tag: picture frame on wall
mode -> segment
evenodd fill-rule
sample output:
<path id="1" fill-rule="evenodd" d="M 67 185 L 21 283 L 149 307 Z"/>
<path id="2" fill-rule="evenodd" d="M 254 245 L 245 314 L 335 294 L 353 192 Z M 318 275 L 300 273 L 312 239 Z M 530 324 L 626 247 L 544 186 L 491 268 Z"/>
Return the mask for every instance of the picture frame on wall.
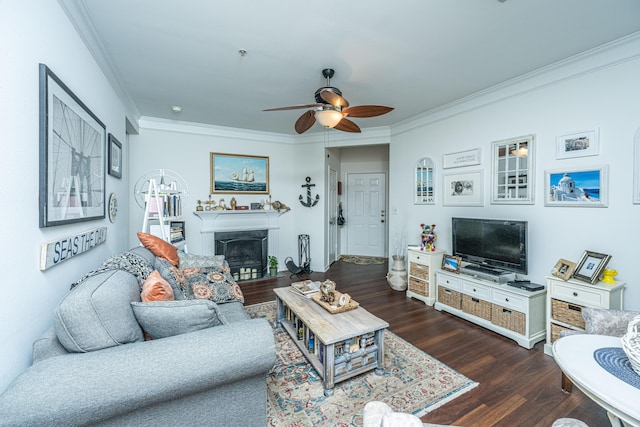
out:
<path id="1" fill-rule="evenodd" d="M 553 268 L 551 272 L 552 275 L 566 281 L 570 279 L 574 272 L 576 267 L 576 263 L 565 259 L 559 259 Z"/>
<path id="2" fill-rule="evenodd" d="M 480 165 L 481 161 L 481 148 L 477 148 L 469 150 L 453 153 L 443 155 L 443 169 L 454 168 L 466 166 Z"/>
<path id="3" fill-rule="evenodd" d="M 210 192 L 221 194 L 269 194 L 269 157 L 260 156 L 218 153 L 210 152 Z"/>
<path id="4" fill-rule="evenodd" d="M 585 250 L 575 269 L 573 276 L 576 279 L 592 284 L 596 283 L 599 279 L 600 275 L 610 260 L 612 255 L 609 255 Z"/>
<path id="5" fill-rule="evenodd" d="M 459 273 L 462 261 L 460 256 L 448 255 L 444 254 L 442 260 L 441 269 L 452 272 Z"/>
<path id="6" fill-rule="evenodd" d="M 545 172 L 545 206 L 597 207 L 608 207 L 608 167 L 605 165 L 576 168 L 570 168 L 547 170 Z"/>
<path id="7" fill-rule="evenodd" d="M 41 228 L 105 218 L 105 161 L 106 127 L 98 118 L 45 64 L 39 64 L 39 88 L 40 108 L 39 115 L 40 135 L 39 224 Z"/>
<path id="8" fill-rule="evenodd" d="M 484 206 L 483 189 L 483 170 L 475 170 L 462 173 L 451 173 L 443 174 L 443 206 Z"/>
<path id="9" fill-rule="evenodd" d="M 556 159 L 562 159 L 589 156 L 595 156 L 599 154 L 599 128 L 577 132 L 556 137 Z"/>
<path id="10" fill-rule="evenodd" d="M 122 144 L 117 140 L 113 134 L 109 133 L 108 136 L 108 173 L 116 178 L 121 179 L 122 177 Z"/>

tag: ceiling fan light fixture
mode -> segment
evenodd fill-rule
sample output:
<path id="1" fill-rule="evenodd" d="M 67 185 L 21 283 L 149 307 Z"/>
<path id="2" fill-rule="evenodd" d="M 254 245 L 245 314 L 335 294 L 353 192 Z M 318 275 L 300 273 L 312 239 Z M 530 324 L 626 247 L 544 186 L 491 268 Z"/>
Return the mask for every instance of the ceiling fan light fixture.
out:
<path id="1" fill-rule="evenodd" d="M 329 128 L 334 128 L 342 119 L 344 115 L 340 112 L 332 109 L 324 109 L 315 113 L 315 117 L 318 122 L 324 127 Z"/>

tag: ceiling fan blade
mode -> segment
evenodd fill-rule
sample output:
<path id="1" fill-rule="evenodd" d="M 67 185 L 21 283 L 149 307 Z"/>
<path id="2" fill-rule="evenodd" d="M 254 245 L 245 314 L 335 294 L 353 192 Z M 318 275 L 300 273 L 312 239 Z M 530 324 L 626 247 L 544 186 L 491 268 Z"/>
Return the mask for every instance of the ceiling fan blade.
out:
<path id="1" fill-rule="evenodd" d="M 308 110 L 299 117 L 294 126 L 297 133 L 301 134 L 308 130 L 316 122 L 315 115 L 315 111 L 311 110 Z"/>
<path id="2" fill-rule="evenodd" d="M 342 108 L 346 108 L 349 106 L 349 102 L 341 96 L 327 89 L 322 89 L 320 93 L 321 98 L 330 104 L 336 107 Z"/>
<path id="3" fill-rule="evenodd" d="M 385 106 L 371 105 L 362 105 L 344 109 L 342 113 L 352 117 L 361 118 L 365 118 L 379 116 L 388 113 L 395 108 Z"/>
<path id="4" fill-rule="evenodd" d="M 362 131 L 361 130 L 358 125 L 353 122 L 352 121 L 345 118 L 344 118 L 333 128 L 335 129 L 346 132 L 360 133 Z"/>
<path id="5" fill-rule="evenodd" d="M 281 107 L 262 110 L 263 111 L 280 111 L 284 110 L 303 109 L 312 108 L 321 106 L 324 104 L 316 103 L 314 104 L 297 105 L 291 106 Z"/>

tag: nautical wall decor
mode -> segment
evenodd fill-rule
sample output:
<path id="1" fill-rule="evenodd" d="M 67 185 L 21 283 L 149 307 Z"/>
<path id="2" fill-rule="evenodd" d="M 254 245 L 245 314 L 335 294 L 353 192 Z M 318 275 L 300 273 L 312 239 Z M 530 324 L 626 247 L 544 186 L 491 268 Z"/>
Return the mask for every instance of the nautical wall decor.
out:
<path id="1" fill-rule="evenodd" d="M 302 185 L 303 189 L 305 187 L 307 188 L 307 192 L 306 201 L 304 199 L 303 195 L 299 195 L 299 200 L 302 205 L 306 207 L 311 207 L 316 206 L 319 200 L 319 196 L 317 193 L 314 200 L 311 197 L 311 187 L 315 186 L 315 184 L 311 184 L 311 179 L 310 177 L 306 177 L 306 184 Z"/>

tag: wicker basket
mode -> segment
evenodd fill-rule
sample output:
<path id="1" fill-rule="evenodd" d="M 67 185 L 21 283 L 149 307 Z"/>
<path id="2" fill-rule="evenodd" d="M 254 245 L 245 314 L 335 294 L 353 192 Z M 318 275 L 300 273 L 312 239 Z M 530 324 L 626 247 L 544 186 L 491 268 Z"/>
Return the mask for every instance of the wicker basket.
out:
<path id="1" fill-rule="evenodd" d="M 424 265 L 416 263 L 417 262 L 410 262 L 409 270 L 409 274 L 411 275 L 428 281 L 429 279 L 429 266 Z"/>
<path id="2" fill-rule="evenodd" d="M 634 371 L 640 376 L 640 314 L 631 320 L 628 325 L 627 332 L 622 338 L 622 347 L 628 357 Z"/>
<path id="3" fill-rule="evenodd" d="M 561 337 L 561 332 L 564 330 L 572 330 L 572 329 L 562 326 L 554 324 L 556 323 L 551 323 L 551 343 L 555 342 L 555 341 Z"/>
<path id="4" fill-rule="evenodd" d="M 522 335 L 525 334 L 526 325 L 525 321 L 526 317 L 524 313 L 506 308 L 492 303 L 491 322 L 494 324 L 510 330 Z"/>
<path id="5" fill-rule="evenodd" d="M 461 307 L 463 311 L 469 314 L 491 321 L 491 310 L 492 304 L 488 302 L 478 298 L 463 294 Z"/>
<path id="6" fill-rule="evenodd" d="M 446 288 L 442 286 L 438 286 L 437 297 L 438 302 L 443 304 L 457 309 L 461 309 L 461 293 L 457 291 Z"/>
<path id="7" fill-rule="evenodd" d="M 551 315 L 553 319 L 585 330 L 585 322 L 582 316 L 582 311 L 584 307 L 579 305 L 558 300 L 551 298 Z"/>
<path id="8" fill-rule="evenodd" d="M 423 281 L 410 277 L 409 280 L 408 290 L 417 294 L 419 294 L 425 296 L 429 296 L 429 287 L 428 282 Z"/>

